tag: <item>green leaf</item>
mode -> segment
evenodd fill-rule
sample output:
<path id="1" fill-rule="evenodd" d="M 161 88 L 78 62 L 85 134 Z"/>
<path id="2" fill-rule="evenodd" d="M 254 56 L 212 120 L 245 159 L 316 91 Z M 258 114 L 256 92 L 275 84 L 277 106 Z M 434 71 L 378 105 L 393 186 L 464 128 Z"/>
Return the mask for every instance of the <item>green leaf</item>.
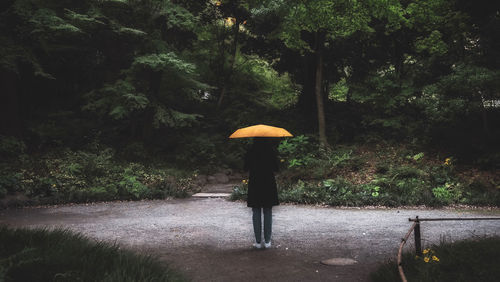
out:
<path id="1" fill-rule="evenodd" d="M 158 71 L 162 70 L 171 69 L 188 74 L 194 73 L 195 69 L 194 65 L 186 62 L 179 58 L 176 54 L 172 52 L 167 53 L 151 54 L 140 56 L 135 58 L 131 68 L 137 70 L 141 68 L 144 69 L 148 69 L 154 71 Z"/>

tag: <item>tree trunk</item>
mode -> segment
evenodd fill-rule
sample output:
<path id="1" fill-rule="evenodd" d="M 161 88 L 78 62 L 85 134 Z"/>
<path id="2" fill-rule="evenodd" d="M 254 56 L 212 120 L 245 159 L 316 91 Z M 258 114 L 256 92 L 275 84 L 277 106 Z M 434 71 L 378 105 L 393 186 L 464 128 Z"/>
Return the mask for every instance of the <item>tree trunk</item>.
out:
<path id="1" fill-rule="evenodd" d="M 487 112 L 483 105 L 482 110 L 482 114 L 483 128 L 483 132 L 488 136 L 490 136 L 490 132 L 488 122 Z"/>
<path id="2" fill-rule="evenodd" d="M 298 107 L 302 115 L 302 117 L 307 128 L 316 129 L 317 122 L 315 92 L 316 61 L 316 57 L 315 54 L 307 53 L 302 59 L 302 69 L 300 73 L 303 80 L 298 83 L 302 85 L 302 89 L 298 101 Z"/>
<path id="3" fill-rule="evenodd" d="M 483 128 L 483 132 L 486 136 L 490 136 L 490 132 L 488 119 L 487 110 L 484 104 L 484 97 L 481 93 L 480 97 L 481 109 L 482 122 Z"/>
<path id="4" fill-rule="evenodd" d="M 236 59 L 237 51 L 238 37 L 240 20 L 237 17 L 236 20 L 233 26 L 233 38 L 234 38 L 232 47 L 230 60 L 227 74 L 224 79 L 221 91 L 217 105 L 217 110 L 219 110 L 222 104 L 225 94 L 227 90 L 227 85 L 231 78 L 233 71 L 234 64 Z"/>
<path id="5" fill-rule="evenodd" d="M 328 149 L 330 147 L 327 140 L 326 133 L 326 127 L 324 107 L 323 94 L 323 89 L 322 85 L 323 79 L 322 72 L 323 74 L 323 47 L 325 39 L 325 35 L 322 31 L 317 34 L 316 47 L 316 70 L 315 89 L 315 93 L 317 106 L 318 122 L 318 126 L 320 146 L 322 148 Z"/>

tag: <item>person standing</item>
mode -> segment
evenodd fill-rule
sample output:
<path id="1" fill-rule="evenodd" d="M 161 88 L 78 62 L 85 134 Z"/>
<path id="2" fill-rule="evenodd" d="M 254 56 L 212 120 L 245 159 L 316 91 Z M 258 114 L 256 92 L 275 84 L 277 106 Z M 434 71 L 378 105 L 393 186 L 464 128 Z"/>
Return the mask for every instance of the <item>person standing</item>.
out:
<path id="1" fill-rule="evenodd" d="M 277 189 L 274 173 L 278 171 L 278 161 L 276 149 L 272 139 L 264 137 L 256 137 L 251 147 L 248 151 L 245 157 L 244 169 L 249 172 L 247 206 L 252 208 L 252 216 L 254 232 L 256 241 L 252 246 L 259 249 L 263 247 L 266 248 L 271 248 L 272 222 L 272 207 L 279 204 Z M 262 246 L 262 212 L 264 215 L 264 243 Z"/>

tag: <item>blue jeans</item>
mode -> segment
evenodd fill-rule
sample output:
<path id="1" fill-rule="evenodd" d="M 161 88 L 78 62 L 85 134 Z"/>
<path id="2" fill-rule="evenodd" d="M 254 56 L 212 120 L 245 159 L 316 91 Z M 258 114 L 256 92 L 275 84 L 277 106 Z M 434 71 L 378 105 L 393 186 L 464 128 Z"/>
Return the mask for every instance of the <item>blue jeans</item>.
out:
<path id="1" fill-rule="evenodd" d="M 262 231 L 262 227 L 261 210 L 263 210 L 264 216 L 264 238 L 266 243 L 270 242 L 271 238 L 272 230 L 272 208 L 252 208 L 253 213 L 252 220 L 253 218 L 253 223 L 255 238 L 257 243 L 261 242 Z"/>

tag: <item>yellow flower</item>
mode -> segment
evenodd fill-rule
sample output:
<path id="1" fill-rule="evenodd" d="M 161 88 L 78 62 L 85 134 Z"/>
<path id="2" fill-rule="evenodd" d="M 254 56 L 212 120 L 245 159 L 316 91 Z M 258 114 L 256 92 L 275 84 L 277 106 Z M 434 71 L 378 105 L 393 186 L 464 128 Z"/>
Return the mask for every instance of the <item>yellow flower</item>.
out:
<path id="1" fill-rule="evenodd" d="M 215 4 L 216 6 L 220 6 L 221 5 L 221 1 L 216 1 Z"/>
<path id="2" fill-rule="evenodd" d="M 52 187 L 56 187 L 56 184 L 53 184 Z"/>
<path id="3" fill-rule="evenodd" d="M 424 260 L 424 262 L 428 263 L 430 261 L 429 257 L 425 257 Z"/>
<path id="4" fill-rule="evenodd" d="M 425 249 L 421 252 L 424 254 L 427 254 L 429 251 L 429 249 Z"/>
<path id="5" fill-rule="evenodd" d="M 225 20 L 225 24 L 230 27 L 231 26 L 235 24 L 236 22 L 236 18 L 232 17 L 227 17 Z"/>
<path id="6" fill-rule="evenodd" d="M 249 182 L 245 179 L 243 180 L 242 181 L 243 184 L 247 184 Z"/>
<path id="7" fill-rule="evenodd" d="M 285 162 L 285 160 L 283 159 L 279 160 L 282 162 Z"/>
<path id="8" fill-rule="evenodd" d="M 447 165 L 451 165 L 451 158 L 446 158 L 444 164 Z"/>
<path id="9" fill-rule="evenodd" d="M 439 262 L 439 258 L 435 257 L 437 256 L 432 256 L 432 260 L 437 261 L 435 262 Z"/>

